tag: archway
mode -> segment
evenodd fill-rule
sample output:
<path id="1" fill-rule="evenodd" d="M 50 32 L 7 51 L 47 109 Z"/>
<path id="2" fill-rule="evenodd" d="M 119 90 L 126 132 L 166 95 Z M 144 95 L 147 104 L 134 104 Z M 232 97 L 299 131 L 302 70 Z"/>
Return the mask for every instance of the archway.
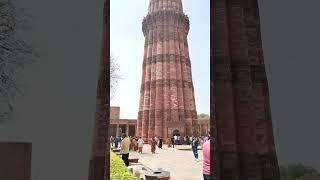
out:
<path id="1" fill-rule="evenodd" d="M 180 136 L 180 134 L 179 130 L 175 129 L 173 132 L 173 136 L 178 135 L 176 136 Z"/>

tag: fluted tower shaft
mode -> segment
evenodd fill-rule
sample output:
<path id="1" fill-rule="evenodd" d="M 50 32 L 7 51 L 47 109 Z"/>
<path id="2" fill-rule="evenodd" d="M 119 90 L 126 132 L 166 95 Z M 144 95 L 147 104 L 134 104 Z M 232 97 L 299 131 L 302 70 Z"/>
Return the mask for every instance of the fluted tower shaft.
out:
<path id="1" fill-rule="evenodd" d="M 140 101 L 137 125 L 137 135 L 142 137 L 146 140 L 155 136 L 170 137 L 175 134 L 180 134 L 180 136 L 189 135 L 197 135 L 197 116 L 195 104 L 194 92 L 191 69 L 191 64 L 189 55 L 187 37 L 189 30 L 189 18 L 184 14 L 181 0 L 150 0 L 148 14 L 144 19 L 142 25 L 142 30 L 145 37 L 143 66 L 140 96 Z"/>

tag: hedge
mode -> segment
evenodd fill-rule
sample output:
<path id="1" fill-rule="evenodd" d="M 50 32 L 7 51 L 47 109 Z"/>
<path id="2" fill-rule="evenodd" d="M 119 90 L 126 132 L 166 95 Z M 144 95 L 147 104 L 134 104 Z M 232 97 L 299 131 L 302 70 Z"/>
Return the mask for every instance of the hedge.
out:
<path id="1" fill-rule="evenodd" d="M 121 158 L 118 157 L 115 153 L 111 151 L 110 154 L 110 179 L 113 180 L 138 180 L 138 178 L 129 171 Z"/>

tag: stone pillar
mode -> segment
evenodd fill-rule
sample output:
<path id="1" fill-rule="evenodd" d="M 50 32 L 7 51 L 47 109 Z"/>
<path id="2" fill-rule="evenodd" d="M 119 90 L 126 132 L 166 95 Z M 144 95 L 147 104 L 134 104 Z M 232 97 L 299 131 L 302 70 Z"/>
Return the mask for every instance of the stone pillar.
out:
<path id="1" fill-rule="evenodd" d="M 127 124 L 126 127 L 126 135 L 129 136 L 129 124 Z"/>
<path id="2" fill-rule="evenodd" d="M 163 136 L 163 103 L 164 99 L 163 90 L 163 63 L 164 59 L 163 55 L 164 51 L 163 45 L 164 46 L 163 40 L 164 32 L 164 27 L 162 27 L 158 29 L 157 35 L 159 39 L 157 43 L 156 57 L 155 66 L 155 85 L 156 91 L 155 89 L 156 94 L 155 101 L 155 136 Z"/>
<path id="3" fill-rule="evenodd" d="M 119 135 L 119 124 L 117 122 L 116 129 L 116 137 L 120 136 Z"/>
<path id="4" fill-rule="evenodd" d="M 276 155 L 272 129 L 267 79 L 264 64 L 260 30 L 259 13 L 257 0 L 251 0 L 247 1 L 237 0 L 230 1 L 224 0 L 219 1 L 213 1 L 214 8 L 211 19 L 218 19 L 212 21 L 213 23 L 211 30 L 212 38 L 215 39 L 212 51 L 214 61 L 211 64 L 211 68 L 214 69 L 212 78 L 214 86 L 213 91 L 215 101 L 216 121 L 217 138 L 219 146 L 220 170 L 221 179 L 265 179 L 276 180 L 280 179 L 279 169 Z"/>

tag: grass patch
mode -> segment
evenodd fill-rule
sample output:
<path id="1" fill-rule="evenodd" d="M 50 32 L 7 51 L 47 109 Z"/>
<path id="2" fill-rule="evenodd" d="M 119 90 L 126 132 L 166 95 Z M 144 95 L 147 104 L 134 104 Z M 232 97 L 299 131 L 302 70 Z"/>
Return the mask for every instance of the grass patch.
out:
<path id="1" fill-rule="evenodd" d="M 110 179 L 113 180 L 138 180 L 138 178 L 128 170 L 122 159 L 117 156 L 114 152 L 110 151 Z"/>

